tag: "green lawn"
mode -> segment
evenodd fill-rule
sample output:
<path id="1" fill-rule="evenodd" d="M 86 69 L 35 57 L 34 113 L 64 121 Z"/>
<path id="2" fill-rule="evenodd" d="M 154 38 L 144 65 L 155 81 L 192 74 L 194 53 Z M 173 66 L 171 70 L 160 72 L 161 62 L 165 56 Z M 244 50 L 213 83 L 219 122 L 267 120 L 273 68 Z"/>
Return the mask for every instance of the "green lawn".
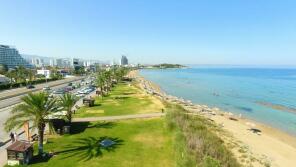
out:
<path id="1" fill-rule="evenodd" d="M 165 122 L 163 118 L 156 118 L 152 119 L 130 120 L 127 121 L 111 122 L 83 123 L 75 123 L 72 128 L 76 130 L 70 135 L 66 135 L 62 137 L 50 139 L 48 143 L 44 146 L 46 152 L 52 151 L 58 154 L 45 162 L 34 162 L 30 166 L 66 167 L 64 166 L 79 167 L 90 167 L 94 166 L 107 167 L 114 167 L 118 166 L 127 167 L 168 167 L 175 166 L 175 156 L 173 144 L 174 135 L 165 128 Z M 98 141 L 104 138 L 108 138 L 118 142 L 108 150 L 98 147 Z"/>
<path id="2" fill-rule="evenodd" d="M 122 115 L 131 114 L 147 113 L 156 112 L 161 112 L 161 109 L 164 108 L 163 104 L 156 98 L 146 94 L 142 91 L 134 86 L 127 83 L 118 83 L 113 89 L 110 94 L 103 98 L 100 97 L 96 97 L 95 106 L 93 107 L 83 107 L 78 110 L 74 116 L 75 117 L 85 117 L 106 116 Z"/>

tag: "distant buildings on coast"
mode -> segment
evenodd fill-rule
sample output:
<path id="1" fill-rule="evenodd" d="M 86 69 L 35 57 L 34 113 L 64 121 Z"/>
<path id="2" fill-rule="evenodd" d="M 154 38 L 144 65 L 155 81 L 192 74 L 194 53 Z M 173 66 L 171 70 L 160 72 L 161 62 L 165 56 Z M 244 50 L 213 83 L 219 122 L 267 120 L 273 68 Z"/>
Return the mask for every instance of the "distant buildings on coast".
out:
<path id="1" fill-rule="evenodd" d="M 71 68 L 80 67 L 84 66 L 85 67 L 89 67 L 98 64 L 103 64 L 105 63 L 98 60 L 87 60 L 75 58 L 55 58 L 45 57 L 30 55 L 24 55 L 25 59 L 30 62 L 30 63 L 36 67 L 42 67 L 49 66 L 61 68 Z"/>
<path id="2" fill-rule="evenodd" d="M 8 45 L 0 45 L 0 65 L 3 65 L 7 67 L 7 69 L 13 69 L 19 66 L 22 66 L 26 68 L 41 68 L 49 66 L 54 67 L 63 68 L 90 67 L 92 66 L 105 64 L 107 63 L 97 60 L 89 60 L 74 58 L 62 58 L 44 57 L 35 55 L 21 54 L 19 52 L 16 48 Z"/>
<path id="3" fill-rule="evenodd" d="M 108 66 L 117 65 L 126 67 L 129 66 L 133 67 L 135 65 L 129 64 L 128 58 L 124 55 L 123 54 L 118 64 L 114 61 L 110 63 L 105 62 L 97 60 L 90 60 L 74 58 L 61 58 L 45 57 L 34 55 L 24 54 L 20 54 L 18 50 L 14 47 L 6 45 L 0 45 L 0 65 L 3 65 L 7 67 L 7 69 L 13 69 L 19 66 L 22 66 L 26 68 L 37 68 L 41 69 L 48 66 L 52 67 L 63 68 L 78 68 L 82 67 L 90 69 L 90 68 L 94 68 L 94 66 L 100 65 L 104 65 Z"/>
<path id="4" fill-rule="evenodd" d="M 127 66 L 128 64 L 128 60 L 126 56 L 122 55 L 120 63 L 121 66 Z"/>

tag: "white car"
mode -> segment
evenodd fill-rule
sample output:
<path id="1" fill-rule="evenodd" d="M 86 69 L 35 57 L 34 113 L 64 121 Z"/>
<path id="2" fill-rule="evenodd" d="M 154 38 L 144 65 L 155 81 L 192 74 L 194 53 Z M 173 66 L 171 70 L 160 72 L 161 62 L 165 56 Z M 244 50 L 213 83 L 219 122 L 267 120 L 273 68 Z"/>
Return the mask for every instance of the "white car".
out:
<path id="1" fill-rule="evenodd" d="M 82 94 L 81 94 L 77 92 L 74 94 L 76 97 L 84 97 L 86 95 Z"/>
<path id="2" fill-rule="evenodd" d="M 50 91 L 52 89 L 48 86 L 46 86 L 41 90 L 46 91 Z"/>

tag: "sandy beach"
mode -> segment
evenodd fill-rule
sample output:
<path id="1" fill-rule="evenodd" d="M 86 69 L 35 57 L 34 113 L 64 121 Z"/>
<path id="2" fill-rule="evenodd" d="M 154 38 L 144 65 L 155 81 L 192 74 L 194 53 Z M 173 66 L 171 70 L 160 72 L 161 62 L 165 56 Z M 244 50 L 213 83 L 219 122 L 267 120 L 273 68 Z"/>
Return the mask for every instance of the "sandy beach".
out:
<path id="1" fill-rule="evenodd" d="M 241 163 L 245 166 L 276 166 L 291 167 L 296 165 L 296 137 L 279 130 L 257 122 L 244 118 L 239 115 L 235 115 L 229 112 L 224 112 L 217 108 L 211 108 L 205 105 L 199 104 L 193 104 L 191 101 L 168 95 L 157 85 L 147 80 L 138 74 L 138 71 L 131 71 L 128 76 L 134 78 L 142 89 L 148 93 L 168 102 L 178 104 L 182 106 L 193 115 L 196 114 L 200 115 L 216 123 L 217 126 L 221 127 L 222 131 L 218 135 L 224 140 L 226 145 L 231 149 Z"/>

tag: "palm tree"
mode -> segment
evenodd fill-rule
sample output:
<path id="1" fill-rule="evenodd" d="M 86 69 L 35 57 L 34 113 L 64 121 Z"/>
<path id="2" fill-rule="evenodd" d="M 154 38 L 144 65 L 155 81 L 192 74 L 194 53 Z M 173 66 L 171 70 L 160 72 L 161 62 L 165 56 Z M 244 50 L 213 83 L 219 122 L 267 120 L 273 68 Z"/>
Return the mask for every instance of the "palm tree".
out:
<path id="1" fill-rule="evenodd" d="M 120 82 L 121 78 L 122 80 L 121 73 L 121 68 L 117 68 L 115 71 L 115 74 L 114 74 L 117 82 Z"/>
<path id="2" fill-rule="evenodd" d="M 10 81 L 10 88 L 12 88 L 12 85 L 14 81 L 14 79 L 16 76 L 15 70 L 9 70 L 7 73 L 7 77 L 9 77 Z"/>
<path id="3" fill-rule="evenodd" d="M 32 122 L 33 124 L 32 128 L 37 128 L 38 130 L 38 153 L 39 155 L 43 153 L 43 142 L 45 125 L 48 121 L 47 119 L 49 115 L 57 111 L 56 103 L 56 99 L 49 99 L 47 95 L 43 93 L 39 93 L 33 94 L 31 93 L 26 96 L 22 97 L 21 99 L 23 103 L 20 104 L 13 108 L 14 109 L 10 112 L 12 116 L 5 122 L 5 129 L 6 131 L 10 131 L 15 128 L 19 129 L 22 125 L 23 127 L 24 122 Z"/>
<path id="4" fill-rule="evenodd" d="M 60 96 L 60 101 L 59 106 L 63 108 L 63 110 L 66 110 L 67 111 L 66 118 L 69 123 L 71 123 L 72 119 L 72 109 L 77 101 L 77 98 L 73 95 L 69 93 L 67 93 L 62 96 Z"/>
<path id="5" fill-rule="evenodd" d="M 104 91 L 103 93 L 104 89 L 105 81 L 106 80 L 104 74 L 103 76 L 102 72 L 100 72 L 97 77 L 96 82 L 96 86 L 100 88 L 101 97 L 105 96 L 104 95 Z"/>
<path id="6" fill-rule="evenodd" d="M 115 77 L 118 83 L 119 82 L 120 82 L 124 76 L 125 74 L 126 76 L 127 70 L 124 68 L 117 68 L 115 72 Z"/>
<path id="7" fill-rule="evenodd" d="M 3 64 L 0 64 L 0 74 L 5 75 L 7 73 L 8 69 L 7 65 Z"/>
<path id="8" fill-rule="evenodd" d="M 31 82 L 35 80 L 36 70 L 36 69 L 28 69 L 26 73 L 27 77 L 29 81 L 29 83 L 33 83 Z"/>
<path id="9" fill-rule="evenodd" d="M 105 81 L 106 89 L 107 95 L 108 93 L 111 89 L 112 76 L 110 71 L 106 71 L 102 74 L 105 76 Z"/>
<path id="10" fill-rule="evenodd" d="M 21 83 L 26 81 L 26 77 L 27 69 L 25 67 L 21 66 L 17 66 L 15 70 L 16 74 L 16 81 Z"/>

